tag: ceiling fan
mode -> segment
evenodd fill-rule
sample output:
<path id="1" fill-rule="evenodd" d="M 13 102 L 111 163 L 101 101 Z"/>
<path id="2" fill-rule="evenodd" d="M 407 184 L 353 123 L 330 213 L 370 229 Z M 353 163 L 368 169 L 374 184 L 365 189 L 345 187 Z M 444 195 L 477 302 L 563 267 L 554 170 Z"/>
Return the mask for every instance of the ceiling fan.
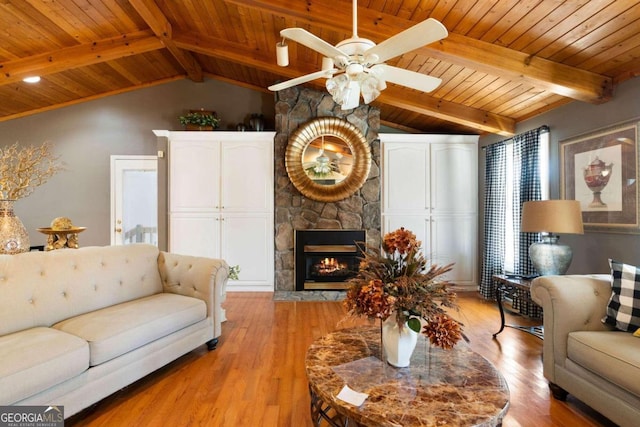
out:
<path id="1" fill-rule="evenodd" d="M 405 30 L 378 44 L 357 35 L 357 0 L 353 0 L 353 36 L 333 46 L 302 28 L 284 28 L 280 33 L 284 40 L 277 45 L 278 65 L 284 66 L 288 65 L 287 39 L 295 41 L 316 51 L 323 55 L 322 70 L 269 86 L 268 90 L 277 91 L 320 78 L 327 78 L 325 86 L 336 103 L 340 104 L 343 110 L 355 108 L 359 105 L 360 94 L 366 104 L 374 100 L 386 86 L 386 81 L 425 92 L 430 92 L 440 85 L 442 79 L 385 64 L 387 60 L 446 37 L 448 33 L 446 27 L 433 18 L 429 18 Z"/>

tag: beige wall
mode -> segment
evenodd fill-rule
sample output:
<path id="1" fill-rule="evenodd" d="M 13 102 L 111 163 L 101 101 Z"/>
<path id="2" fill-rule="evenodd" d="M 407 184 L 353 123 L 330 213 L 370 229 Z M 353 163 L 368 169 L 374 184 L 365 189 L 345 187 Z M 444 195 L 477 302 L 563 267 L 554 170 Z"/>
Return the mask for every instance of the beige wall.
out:
<path id="1" fill-rule="evenodd" d="M 189 110 L 202 108 L 216 111 L 222 120 L 222 128 L 235 128 L 237 122 L 247 122 L 251 113 L 261 113 L 267 116 L 267 127 L 273 130 L 274 100 L 273 94 L 254 91 L 214 80 L 197 83 L 184 80 L 109 97 L 5 122 L 0 122 L 0 147 L 17 142 L 24 144 L 40 144 L 46 140 L 51 141 L 55 151 L 66 165 L 66 171 L 59 173 L 28 197 L 17 202 L 15 209 L 27 228 L 32 245 L 44 244 L 45 238 L 35 228 L 48 226 L 55 216 L 69 216 L 75 225 L 89 227 L 80 236 L 81 246 L 110 244 L 110 155 L 156 154 L 156 139 L 152 129 L 181 130 L 177 117 Z"/>
<path id="2" fill-rule="evenodd" d="M 517 134 L 544 125 L 550 126 L 550 199 L 558 199 L 560 191 L 559 176 L 559 146 L 557 142 L 582 134 L 630 120 L 640 120 L 640 77 L 620 84 L 616 89 L 613 100 L 600 105 L 594 105 L 581 102 L 575 102 L 517 125 Z M 588 232 L 583 235 L 563 235 L 560 240 L 572 247 L 575 256 L 567 274 L 600 273 L 609 273 L 608 258 L 640 266 L 640 234 L 620 234 Z M 484 158 L 482 150 L 479 157 L 479 176 L 481 201 L 484 193 Z M 505 139 L 495 135 L 480 137 L 480 145 L 483 146 Z M 483 212 L 482 202 L 479 212 Z M 483 244 L 481 235 L 480 248 Z M 481 233 L 483 224 L 479 228 Z"/>

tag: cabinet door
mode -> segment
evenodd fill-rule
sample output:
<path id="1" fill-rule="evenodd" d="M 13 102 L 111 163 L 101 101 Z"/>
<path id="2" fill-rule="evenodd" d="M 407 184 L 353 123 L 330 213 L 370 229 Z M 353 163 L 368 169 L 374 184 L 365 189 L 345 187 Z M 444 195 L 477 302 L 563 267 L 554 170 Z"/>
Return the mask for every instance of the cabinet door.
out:
<path id="1" fill-rule="evenodd" d="M 219 197 L 220 175 L 219 165 L 220 155 L 220 144 L 210 140 L 182 140 L 171 140 L 169 146 L 169 210 L 173 212 L 200 212 L 207 211 L 212 212 L 218 210 L 220 202 Z"/>
<path id="2" fill-rule="evenodd" d="M 219 238 L 220 232 L 220 215 L 211 213 L 170 213 L 169 218 L 169 235 L 168 250 L 173 253 L 214 258 L 220 258 Z"/>
<path id="3" fill-rule="evenodd" d="M 222 141 L 221 168 L 222 172 L 221 209 L 226 212 L 269 212 L 273 210 L 273 154 L 272 143 L 261 141 L 253 141 L 240 140 L 236 141 Z"/>
<path id="4" fill-rule="evenodd" d="M 444 143 L 432 143 L 431 148 L 430 168 L 431 172 L 431 205 L 433 213 L 471 213 L 477 211 L 477 148 L 475 144 Z"/>
<path id="5" fill-rule="evenodd" d="M 274 239 L 273 216 L 269 214 L 225 214 L 221 221 L 221 257 L 226 260 L 229 265 L 239 265 L 241 270 L 237 281 L 229 281 L 229 290 L 271 291 L 274 289 L 273 270 L 273 246 Z"/>
<path id="6" fill-rule="evenodd" d="M 383 212 L 392 214 L 399 213 L 407 213 L 426 212 L 429 207 L 429 160 L 429 144 L 416 143 L 388 142 L 383 144 Z"/>
<path id="7" fill-rule="evenodd" d="M 440 265 L 455 263 L 452 272 L 448 273 L 447 279 L 458 285 L 476 285 L 477 266 L 476 262 L 477 252 L 477 214 L 463 215 L 434 216 L 431 223 L 433 249 L 432 253 L 434 262 Z"/>
<path id="8" fill-rule="evenodd" d="M 475 285 L 477 272 L 476 256 L 477 252 L 476 227 L 477 217 L 474 213 L 467 215 L 459 215 L 435 216 L 431 219 L 424 215 L 383 215 L 383 235 L 402 227 L 413 232 L 422 243 L 423 254 L 428 261 L 439 265 L 445 265 L 451 263 L 455 264 L 452 271 L 445 277 L 458 285 Z"/>

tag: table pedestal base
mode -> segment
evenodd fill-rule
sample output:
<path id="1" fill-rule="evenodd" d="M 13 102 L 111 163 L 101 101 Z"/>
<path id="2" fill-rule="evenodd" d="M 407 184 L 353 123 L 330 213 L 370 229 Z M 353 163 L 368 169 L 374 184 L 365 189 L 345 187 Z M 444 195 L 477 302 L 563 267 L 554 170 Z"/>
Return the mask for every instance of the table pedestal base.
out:
<path id="1" fill-rule="evenodd" d="M 310 407 L 312 424 L 316 427 L 320 427 L 322 424 L 322 420 L 326 421 L 331 427 L 358 427 L 357 423 L 337 413 L 334 409 L 315 394 L 311 387 L 309 387 L 309 391 L 311 402 Z"/>

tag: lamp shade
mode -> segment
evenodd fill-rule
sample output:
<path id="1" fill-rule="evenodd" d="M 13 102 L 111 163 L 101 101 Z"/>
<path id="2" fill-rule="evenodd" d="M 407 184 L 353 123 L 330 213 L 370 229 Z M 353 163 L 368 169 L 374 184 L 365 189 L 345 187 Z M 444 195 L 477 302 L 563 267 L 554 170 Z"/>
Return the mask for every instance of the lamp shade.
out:
<path id="1" fill-rule="evenodd" d="M 522 213 L 521 232 L 542 232 L 553 233 L 584 234 L 580 202 L 576 200 L 541 200 L 539 201 L 528 201 L 523 204 Z"/>

